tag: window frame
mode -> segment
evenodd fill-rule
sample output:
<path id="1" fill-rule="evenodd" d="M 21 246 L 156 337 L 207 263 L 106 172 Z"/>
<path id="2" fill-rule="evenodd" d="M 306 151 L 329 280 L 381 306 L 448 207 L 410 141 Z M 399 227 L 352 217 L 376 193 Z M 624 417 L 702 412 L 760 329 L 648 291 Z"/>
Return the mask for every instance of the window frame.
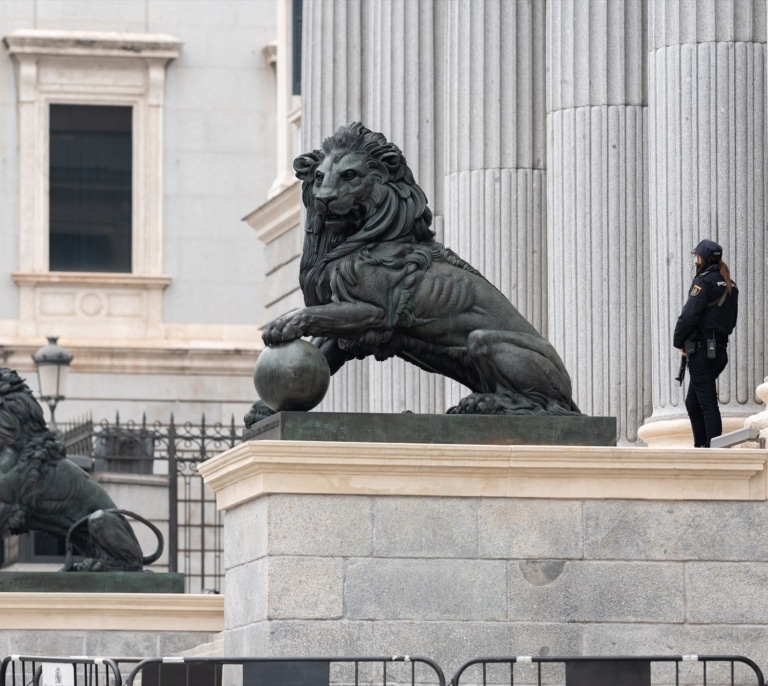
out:
<path id="1" fill-rule="evenodd" d="M 131 106 L 133 113 L 132 271 L 125 276 L 158 276 L 162 274 L 163 120 L 166 64 L 180 55 L 182 42 L 168 35 L 21 29 L 4 37 L 4 44 L 15 63 L 18 105 L 20 176 L 20 237 L 19 276 L 49 275 L 49 169 L 50 131 L 49 112 L 52 104 Z"/>

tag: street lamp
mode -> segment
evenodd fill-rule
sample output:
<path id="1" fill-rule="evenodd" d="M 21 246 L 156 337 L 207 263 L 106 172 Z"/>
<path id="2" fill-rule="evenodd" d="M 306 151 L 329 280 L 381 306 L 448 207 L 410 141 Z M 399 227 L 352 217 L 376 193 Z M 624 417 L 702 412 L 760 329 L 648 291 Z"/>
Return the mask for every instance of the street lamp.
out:
<path id="1" fill-rule="evenodd" d="M 51 413 L 51 430 L 54 435 L 57 431 L 55 420 L 55 409 L 59 401 L 64 400 L 69 368 L 73 356 L 57 343 L 58 337 L 48 336 L 48 344 L 38 350 L 32 357 L 36 367 L 38 376 L 40 396 L 48 405 Z"/>

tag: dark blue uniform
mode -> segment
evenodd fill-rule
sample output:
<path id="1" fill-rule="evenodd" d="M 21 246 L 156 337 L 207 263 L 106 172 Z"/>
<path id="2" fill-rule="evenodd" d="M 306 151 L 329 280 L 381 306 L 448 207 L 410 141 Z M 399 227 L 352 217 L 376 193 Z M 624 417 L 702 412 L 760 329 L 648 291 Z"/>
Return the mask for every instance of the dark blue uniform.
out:
<path id="1" fill-rule="evenodd" d="M 680 349 L 684 348 L 688 357 L 689 386 L 686 398 L 686 406 L 692 426 L 695 447 L 709 447 L 711 439 L 722 434 L 722 423 L 718 405 L 716 381 L 728 362 L 727 348 L 728 338 L 736 324 L 738 309 L 738 290 L 733 282 L 731 294 L 727 294 L 726 284 L 720 273 L 718 264 L 710 264 L 700 271 L 693 280 L 689 295 L 675 326 L 673 341 L 674 347 Z M 707 339 L 714 339 L 716 345 L 714 358 L 707 358 Z"/>

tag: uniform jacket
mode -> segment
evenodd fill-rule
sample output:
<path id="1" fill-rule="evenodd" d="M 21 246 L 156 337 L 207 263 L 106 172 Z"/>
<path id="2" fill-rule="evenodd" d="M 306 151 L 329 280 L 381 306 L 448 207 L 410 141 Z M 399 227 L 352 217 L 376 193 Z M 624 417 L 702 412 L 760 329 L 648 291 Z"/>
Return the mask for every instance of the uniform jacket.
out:
<path id="1" fill-rule="evenodd" d="M 696 275 L 690 288 L 688 298 L 677 321 L 674 331 L 673 344 L 675 348 L 683 348 L 686 340 L 702 342 L 711 337 L 713 332 L 718 345 L 727 345 L 727 341 L 736 324 L 738 311 L 738 290 L 732 281 L 732 295 L 726 295 L 722 305 L 718 306 L 717 302 L 726 290 L 726 284 L 719 271 L 719 265 L 713 264 L 707 266 Z"/>

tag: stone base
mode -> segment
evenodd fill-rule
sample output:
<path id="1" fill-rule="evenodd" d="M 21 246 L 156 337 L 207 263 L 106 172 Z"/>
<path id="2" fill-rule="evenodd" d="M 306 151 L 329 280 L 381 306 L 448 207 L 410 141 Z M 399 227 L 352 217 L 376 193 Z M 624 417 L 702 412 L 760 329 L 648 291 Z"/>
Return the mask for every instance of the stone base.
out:
<path id="1" fill-rule="evenodd" d="M 604 655 L 737 654 L 751 656 L 763 669 L 768 663 L 768 545 L 767 451 L 628 448 L 615 447 L 462 445 L 288 441 L 266 440 L 242 444 L 201 464 L 202 477 L 216 492 L 218 507 L 225 510 L 224 535 L 227 544 L 224 654 L 236 656 L 419 654 L 431 658 L 450 676 L 465 660 L 484 655 Z"/>
<path id="2" fill-rule="evenodd" d="M 655 448 L 693 448 L 693 440 L 691 426 L 688 417 L 684 418 L 648 421 L 638 429 L 638 436 L 647 446 Z M 746 420 L 742 417 L 722 417 L 723 434 L 743 428 Z"/>
<path id="3" fill-rule="evenodd" d="M 184 593 L 184 575 L 179 573 L 125 572 L 0 572 L 0 592 L 74 593 Z"/>
<path id="4" fill-rule="evenodd" d="M 283 411 L 262 420 L 243 433 L 243 440 L 343 441 L 348 442 L 500 445 L 570 445 L 615 446 L 617 441 L 617 423 L 615 417 L 561 416 L 466 415 L 454 415 L 369 413 L 291 412 Z"/>

